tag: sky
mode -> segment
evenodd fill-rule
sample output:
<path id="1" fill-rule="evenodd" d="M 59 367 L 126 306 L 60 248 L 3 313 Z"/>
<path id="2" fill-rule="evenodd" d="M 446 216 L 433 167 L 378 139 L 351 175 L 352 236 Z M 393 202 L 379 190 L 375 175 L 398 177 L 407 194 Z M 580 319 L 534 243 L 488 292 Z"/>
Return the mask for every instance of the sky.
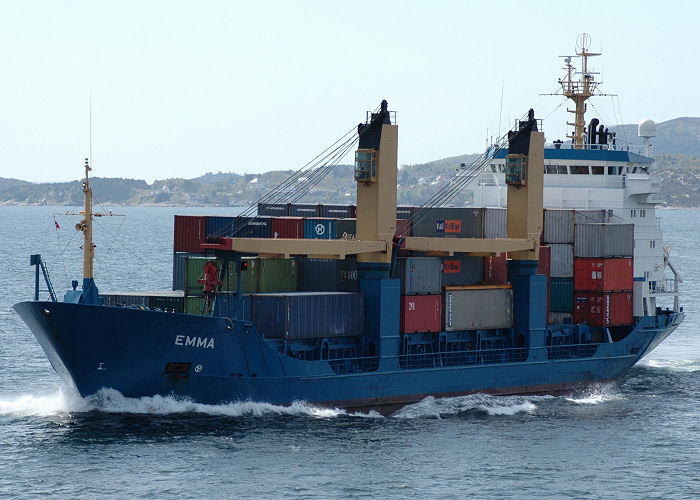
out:
<path id="1" fill-rule="evenodd" d="M 259 173 L 271 170 L 298 169 L 354 127 L 385 98 L 398 117 L 400 166 L 483 151 L 490 137 L 501 135 L 532 107 L 544 123 L 545 140 L 565 139 L 569 115 L 564 97 L 540 95 L 558 91 L 564 56 L 575 53 L 577 36 L 585 31 L 591 38 L 591 50 L 604 52 L 590 63 L 603 92 L 617 95 L 592 98 L 586 119 L 598 116 L 607 127 L 651 118 L 658 123 L 683 116 L 700 116 L 700 101 L 695 98 L 699 67 L 695 62 L 700 1 L 665 1 L 566 2 L 558 1 L 302 1 L 32 1 L 0 0 L 0 176 L 42 183 L 80 179 L 84 159 L 90 155 L 94 176 L 144 179 L 193 178 L 209 172 Z"/>

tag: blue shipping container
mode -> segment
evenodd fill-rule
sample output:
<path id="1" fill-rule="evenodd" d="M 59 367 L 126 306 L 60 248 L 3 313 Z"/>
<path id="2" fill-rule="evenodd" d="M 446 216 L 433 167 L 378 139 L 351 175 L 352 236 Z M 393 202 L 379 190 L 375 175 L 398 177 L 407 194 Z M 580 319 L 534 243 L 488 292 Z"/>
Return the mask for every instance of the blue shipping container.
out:
<path id="1" fill-rule="evenodd" d="M 235 318 L 236 314 L 236 293 L 232 293 L 228 294 L 220 294 L 216 296 L 214 307 L 214 316 L 221 317 Z M 236 318 L 244 320 L 250 321 L 251 317 L 251 294 L 243 294 L 242 301 L 242 318 Z"/>
<path id="2" fill-rule="evenodd" d="M 336 259 L 311 259 L 304 257 L 299 257 L 298 275 L 299 291 L 321 291 L 344 292 L 359 292 L 359 276 L 356 259 L 350 258 L 342 260 Z"/>
<path id="3" fill-rule="evenodd" d="M 346 218 L 355 218 L 355 205 L 318 205 L 318 214 L 320 217 L 335 218 L 339 219 Z"/>
<path id="4" fill-rule="evenodd" d="M 307 218 L 304 222 L 304 239 L 336 239 L 336 219 L 318 218 Z"/>
<path id="5" fill-rule="evenodd" d="M 236 223 L 235 236 L 242 238 L 270 238 L 271 232 L 271 218 L 265 217 L 236 217 Z"/>
<path id="6" fill-rule="evenodd" d="M 257 216 L 266 216 L 281 217 L 289 215 L 289 204 L 283 203 L 258 203 L 257 210 Z"/>
<path id="7" fill-rule="evenodd" d="M 288 215 L 294 217 L 318 217 L 318 206 L 310 204 L 291 204 L 289 207 L 289 211 Z"/>
<path id="8" fill-rule="evenodd" d="M 236 217 L 208 216 L 206 220 L 206 236 L 213 236 L 230 237 L 234 236 L 234 232 L 236 223 Z"/>
<path id="9" fill-rule="evenodd" d="M 258 330 L 266 337 L 284 339 L 325 338 L 363 335 L 364 314 L 363 297 L 362 293 L 298 292 L 293 293 L 256 294 L 252 296 L 251 309 L 253 322 Z"/>

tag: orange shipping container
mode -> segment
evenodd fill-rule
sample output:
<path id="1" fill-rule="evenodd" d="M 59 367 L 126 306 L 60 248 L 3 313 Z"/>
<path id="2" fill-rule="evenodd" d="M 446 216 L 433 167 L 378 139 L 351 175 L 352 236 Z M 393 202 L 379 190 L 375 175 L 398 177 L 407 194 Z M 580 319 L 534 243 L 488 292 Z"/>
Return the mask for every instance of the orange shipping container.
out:
<path id="1" fill-rule="evenodd" d="M 574 288 L 578 291 L 627 291 L 633 289 L 633 258 L 616 258 L 612 259 L 592 258 L 576 258 L 574 264 Z"/>
<path id="2" fill-rule="evenodd" d="M 589 325 L 603 327 L 619 325 L 627 325 L 631 324 L 633 319 L 632 306 L 632 292 L 625 292 L 599 293 L 582 292 L 574 293 L 574 322 L 579 323 L 586 321 Z"/>

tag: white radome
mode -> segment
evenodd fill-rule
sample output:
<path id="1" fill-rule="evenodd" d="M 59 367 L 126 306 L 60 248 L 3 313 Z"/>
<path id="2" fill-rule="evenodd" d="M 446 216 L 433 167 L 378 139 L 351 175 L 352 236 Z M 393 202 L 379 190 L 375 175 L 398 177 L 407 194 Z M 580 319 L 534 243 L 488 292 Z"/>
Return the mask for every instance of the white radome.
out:
<path id="1" fill-rule="evenodd" d="M 653 120 L 649 119 L 644 119 L 639 123 L 638 128 L 638 137 L 649 138 L 656 136 L 656 124 Z"/>

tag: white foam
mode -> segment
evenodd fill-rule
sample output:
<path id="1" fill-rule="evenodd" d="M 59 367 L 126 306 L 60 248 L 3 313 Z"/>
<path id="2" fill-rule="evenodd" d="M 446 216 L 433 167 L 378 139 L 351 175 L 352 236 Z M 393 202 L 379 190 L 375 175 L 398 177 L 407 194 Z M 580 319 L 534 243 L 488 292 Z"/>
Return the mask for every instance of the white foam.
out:
<path id="1" fill-rule="evenodd" d="M 683 372 L 693 372 L 700 371 L 700 360 L 642 360 L 639 364 L 652 368 L 670 371 Z"/>
<path id="2" fill-rule="evenodd" d="M 347 414 L 346 410 L 338 409 L 320 408 L 301 401 L 284 406 L 248 401 L 217 405 L 210 405 L 197 403 L 185 398 L 157 396 L 136 398 L 127 398 L 114 389 L 102 389 L 97 393 L 86 398 L 81 398 L 70 389 L 62 388 L 53 394 L 43 395 L 25 395 L 9 399 L 0 399 L 0 415 L 21 417 L 26 416 L 49 416 L 99 411 L 107 413 L 142 414 L 164 415 L 182 413 L 196 413 L 236 417 L 240 416 L 289 415 L 304 415 L 317 418 L 332 418 Z M 370 414 L 352 414 L 350 415 L 374 418 L 382 417 L 372 411 Z"/>
<path id="3" fill-rule="evenodd" d="M 69 390 L 60 389 L 53 394 L 43 395 L 25 395 L 10 399 L 0 399 L 0 415 L 15 416 L 19 417 L 28 416 L 45 416 L 60 415 L 90 411 L 90 406 L 88 402 L 76 395 L 73 391 Z"/>
<path id="4" fill-rule="evenodd" d="M 548 398 L 549 396 L 528 397 L 522 396 L 495 396 L 484 394 L 474 394 L 449 398 L 435 398 L 430 396 L 415 404 L 403 408 L 392 416 L 399 418 L 441 418 L 445 416 L 453 415 L 468 411 L 476 410 L 492 416 L 509 416 L 521 413 L 533 412 L 537 407 L 533 400 Z"/>
<path id="5" fill-rule="evenodd" d="M 596 384 L 588 389 L 586 393 L 579 395 L 569 396 L 564 398 L 565 400 L 576 404 L 587 405 L 595 405 L 622 399 L 621 395 L 615 392 L 611 392 L 613 388 L 609 385 L 603 384 Z"/>

